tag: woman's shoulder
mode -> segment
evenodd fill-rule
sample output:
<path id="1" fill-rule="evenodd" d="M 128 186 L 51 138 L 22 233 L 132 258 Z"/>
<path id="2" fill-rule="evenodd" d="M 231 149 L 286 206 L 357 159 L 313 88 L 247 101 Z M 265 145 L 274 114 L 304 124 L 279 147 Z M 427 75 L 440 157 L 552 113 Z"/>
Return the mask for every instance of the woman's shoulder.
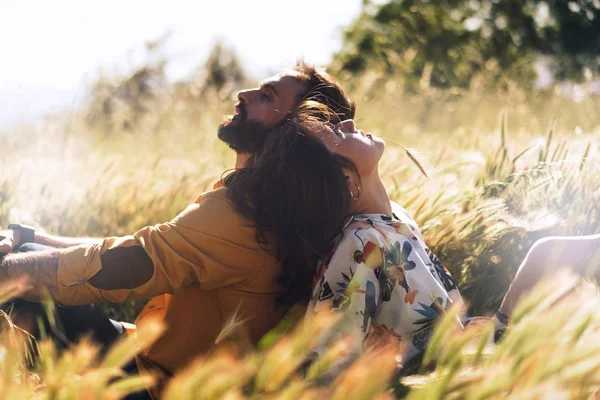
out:
<path id="1" fill-rule="evenodd" d="M 366 221 L 355 215 L 350 218 L 340 233 L 336 237 L 329 246 L 328 251 L 319 263 L 319 267 L 327 267 L 332 261 L 336 262 L 342 260 L 346 262 L 354 260 L 353 254 L 364 247 L 367 242 L 375 242 L 379 243 L 380 239 L 377 236 L 377 232 L 376 228 Z"/>
<path id="2" fill-rule="evenodd" d="M 409 222 L 400 218 L 383 214 L 358 214 L 352 216 L 342 231 L 332 243 L 324 260 L 326 266 L 332 259 L 336 260 L 341 258 L 347 261 L 349 253 L 351 259 L 357 259 L 355 255 L 369 250 L 384 249 L 400 241 L 414 241 L 416 246 L 421 241 L 415 234 L 414 229 Z"/>
<path id="3" fill-rule="evenodd" d="M 365 240 L 371 241 L 377 243 L 383 243 L 387 235 L 385 232 L 389 230 L 389 224 L 393 222 L 392 218 L 386 215 L 364 214 L 351 216 L 351 219 L 342 232 L 342 240 L 346 242 L 353 242 L 364 243 Z"/>
<path id="4" fill-rule="evenodd" d="M 423 236 L 417 223 L 409 212 L 399 204 L 391 200 L 392 211 L 395 217 L 400 221 L 408 225 L 413 232 L 416 236 L 423 240 Z"/>

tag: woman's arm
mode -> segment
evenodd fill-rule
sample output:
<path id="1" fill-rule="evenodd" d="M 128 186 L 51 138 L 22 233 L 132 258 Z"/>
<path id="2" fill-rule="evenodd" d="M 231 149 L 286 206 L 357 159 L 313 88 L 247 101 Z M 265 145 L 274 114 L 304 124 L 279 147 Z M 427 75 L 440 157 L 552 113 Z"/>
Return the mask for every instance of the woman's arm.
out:
<path id="1" fill-rule="evenodd" d="M 499 311 L 510 318 L 513 311 L 520 298 L 545 277 L 561 269 L 567 269 L 581 276 L 591 276 L 598 277 L 600 273 L 600 234 L 586 236 L 574 237 L 550 237 L 539 240 L 532 246 L 519 268 L 504 298 Z"/>

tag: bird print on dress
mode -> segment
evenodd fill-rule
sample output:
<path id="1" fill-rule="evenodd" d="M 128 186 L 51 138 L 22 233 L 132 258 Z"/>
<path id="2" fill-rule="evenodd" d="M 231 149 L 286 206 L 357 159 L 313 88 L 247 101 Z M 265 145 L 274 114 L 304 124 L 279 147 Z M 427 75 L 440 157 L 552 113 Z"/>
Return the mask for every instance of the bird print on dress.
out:
<path id="1" fill-rule="evenodd" d="M 406 221 L 416 225 L 407 215 L 402 222 L 396 218 L 370 214 L 354 216 L 352 222 L 347 225 L 336 244 L 335 249 L 327 254 L 326 261 L 318 268 L 319 283 L 315 286 L 308 313 L 312 315 L 328 310 L 344 313 L 343 324 L 336 327 L 338 334 L 362 335 L 357 343 L 365 344 L 390 342 L 397 344 L 401 362 L 406 362 L 425 349 L 436 322 L 454 302 L 460 300 L 460 294 L 456 287 L 456 283 L 440 262 Z"/>

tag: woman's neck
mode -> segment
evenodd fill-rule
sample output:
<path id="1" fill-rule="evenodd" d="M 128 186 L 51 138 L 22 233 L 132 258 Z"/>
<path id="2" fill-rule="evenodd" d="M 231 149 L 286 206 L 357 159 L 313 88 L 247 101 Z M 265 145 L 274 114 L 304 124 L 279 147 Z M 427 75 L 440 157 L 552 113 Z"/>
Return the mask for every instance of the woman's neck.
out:
<path id="1" fill-rule="evenodd" d="M 379 176 L 378 171 L 374 171 L 373 176 L 362 177 L 360 196 L 350 204 L 350 210 L 353 215 L 360 214 L 370 214 L 374 213 L 381 214 L 392 215 L 391 203 L 386 189 Z"/>

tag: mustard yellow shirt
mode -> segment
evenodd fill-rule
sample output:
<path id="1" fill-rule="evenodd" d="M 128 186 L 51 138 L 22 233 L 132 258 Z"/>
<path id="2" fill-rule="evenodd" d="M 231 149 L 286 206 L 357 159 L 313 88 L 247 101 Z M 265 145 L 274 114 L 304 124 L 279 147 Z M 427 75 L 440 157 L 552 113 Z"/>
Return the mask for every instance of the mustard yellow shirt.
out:
<path id="1" fill-rule="evenodd" d="M 143 299 L 157 296 L 147 304 L 138 319 L 157 314 L 166 324 L 166 333 L 139 357 L 146 364 L 153 364 L 171 375 L 184 367 L 194 358 L 210 351 L 224 323 L 234 315 L 244 322 L 243 329 L 254 344 L 283 317 L 284 310 L 275 309 L 275 300 L 281 289 L 275 282 L 280 273 L 280 264 L 274 255 L 262 248 L 256 239 L 255 223 L 237 213 L 228 196 L 229 188 L 220 188 L 203 194 L 172 221 L 143 228 L 131 236 L 107 238 L 98 243 L 65 249 L 59 257 L 58 282 L 58 301 L 66 305 L 73 305 L 106 301 L 122 302 L 128 299 Z M 142 246 L 154 264 L 154 273 L 149 281 L 134 289 L 102 290 L 93 286 L 87 281 L 102 269 L 100 256 L 109 249 L 121 246 Z"/>

